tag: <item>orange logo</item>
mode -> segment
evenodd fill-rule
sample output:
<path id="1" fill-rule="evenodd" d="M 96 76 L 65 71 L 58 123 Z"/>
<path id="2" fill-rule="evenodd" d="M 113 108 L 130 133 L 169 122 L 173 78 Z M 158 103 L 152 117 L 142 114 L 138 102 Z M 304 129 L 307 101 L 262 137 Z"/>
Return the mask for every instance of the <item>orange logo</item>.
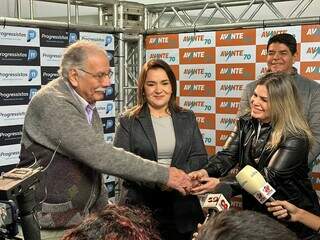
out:
<path id="1" fill-rule="evenodd" d="M 215 114 L 197 113 L 195 113 L 197 122 L 200 129 L 215 129 Z"/>
<path id="2" fill-rule="evenodd" d="M 179 46 L 178 34 L 168 34 L 164 35 L 150 35 L 146 37 L 145 41 L 145 45 L 146 49 L 165 49 L 178 48 Z"/>
<path id="3" fill-rule="evenodd" d="M 244 29 L 242 30 L 220 31 L 216 33 L 216 46 L 228 46 L 247 45 L 255 45 L 256 41 L 256 30 L 254 29 Z"/>
<path id="4" fill-rule="evenodd" d="M 213 81 L 180 81 L 180 96 L 195 96 L 214 97 L 215 95 L 215 82 Z"/>
<path id="5" fill-rule="evenodd" d="M 300 64 L 301 74 L 306 77 L 313 80 L 320 80 L 320 62 L 318 61 L 314 61 L 312 62 L 301 62 Z"/>
<path id="6" fill-rule="evenodd" d="M 216 64 L 216 80 L 254 80 L 255 78 L 255 63 L 245 63 L 241 64 Z"/>
<path id="7" fill-rule="evenodd" d="M 257 45 L 256 48 L 256 61 L 259 62 L 266 62 L 267 54 L 267 45 Z"/>
<path id="8" fill-rule="evenodd" d="M 320 42 L 320 25 L 302 25 L 302 27 L 301 38 L 302 42 Z"/>
<path id="9" fill-rule="evenodd" d="M 216 131 L 216 145 L 219 146 L 224 146 L 225 143 L 231 133 L 231 131 L 217 130 Z"/>
<path id="10" fill-rule="evenodd" d="M 231 114 L 237 114 L 239 106 L 240 106 L 240 98 L 216 98 L 216 113 Z"/>

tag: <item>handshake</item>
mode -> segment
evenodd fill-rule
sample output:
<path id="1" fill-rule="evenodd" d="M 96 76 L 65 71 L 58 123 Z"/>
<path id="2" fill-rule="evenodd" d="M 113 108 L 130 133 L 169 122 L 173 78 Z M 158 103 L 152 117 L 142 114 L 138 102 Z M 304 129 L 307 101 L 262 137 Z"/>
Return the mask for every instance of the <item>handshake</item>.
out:
<path id="1" fill-rule="evenodd" d="M 215 178 L 210 178 L 208 175 L 207 171 L 203 169 L 196 171 L 187 174 L 183 171 L 174 167 L 170 167 L 169 170 L 169 178 L 167 183 L 167 187 L 175 189 L 182 193 L 183 195 L 192 194 L 197 195 L 204 194 L 204 193 L 212 191 L 219 182 L 219 179 Z"/>

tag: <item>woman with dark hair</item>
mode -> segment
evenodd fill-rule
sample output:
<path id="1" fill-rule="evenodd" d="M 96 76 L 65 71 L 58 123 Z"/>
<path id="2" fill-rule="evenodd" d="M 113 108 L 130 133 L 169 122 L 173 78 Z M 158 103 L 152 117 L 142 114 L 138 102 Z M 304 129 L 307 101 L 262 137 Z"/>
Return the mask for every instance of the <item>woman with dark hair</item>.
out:
<path id="1" fill-rule="evenodd" d="M 191 173 L 190 176 L 201 181 L 202 185 L 194 188 L 193 193 L 200 194 L 213 190 L 219 181 L 232 181 L 232 177 L 229 171 L 236 166 L 241 169 L 247 165 L 250 165 L 258 170 L 276 191 L 273 197 L 279 200 L 286 200 L 298 206 L 315 214 L 320 214 L 318 199 L 308 176 L 308 153 L 310 146 L 314 140 L 312 133 L 305 119 L 301 110 L 299 99 L 295 85 L 291 76 L 285 73 L 268 73 L 259 79 L 256 87 L 251 98 L 249 112 L 245 115 L 240 117 L 234 130 L 228 139 L 222 151 L 211 157 L 207 166 L 201 170 Z M 236 193 L 242 193 L 243 208 L 268 214 L 267 207 L 261 204 L 252 196 L 243 190 L 239 191 L 238 184 L 232 184 Z M 287 222 L 285 224 L 301 238 L 313 237 L 316 232 L 299 223 Z"/>
<path id="2" fill-rule="evenodd" d="M 157 59 L 153 59 L 145 63 L 139 78 L 138 82 L 137 105 L 125 112 L 119 120 L 120 125 L 117 129 L 114 144 L 116 147 L 120 147 L 144 158 L 169 166 L 173 166 L 187 172 L 195 171 L 204 167 L 207 163 L 207 156 L 202 137 L 193 112 L 179 107 L 176 102 L 176 78 L 171 68 L 166 62 Z M 145 205 L 151 209 L 155 218 L 159 223 L 159 228 L 162 239 L 190 239 L 193 231 L 196 230 L 197 223 L 202 222 L 204 218 L 198 198 L 195 196 L 183 196 L 177 192 L 157 185 L 129 181 L 129 179 L 125 179 L 123 182 L 120 202 L 139 205 Z"/>

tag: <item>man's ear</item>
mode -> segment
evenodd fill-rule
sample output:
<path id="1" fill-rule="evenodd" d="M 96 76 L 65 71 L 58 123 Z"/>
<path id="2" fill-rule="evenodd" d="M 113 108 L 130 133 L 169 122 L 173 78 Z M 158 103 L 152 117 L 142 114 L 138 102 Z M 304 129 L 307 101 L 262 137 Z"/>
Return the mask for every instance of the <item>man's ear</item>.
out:
<path id="1" fill-rule="evenodd" d="M 298 62 L 298 53 L 297 51 L 294 55 L 293 53 L 293 65 L 297 60 Z"/>
<path id="2" fill-rule="evenodd" d="M 68 78 L 70 83 L 72 87 L 76 88 L 78 85 L 78 77 L 79 77 L 78 73 L 76 69 L 71 69 L 70 71 L 69 69 Z"/>

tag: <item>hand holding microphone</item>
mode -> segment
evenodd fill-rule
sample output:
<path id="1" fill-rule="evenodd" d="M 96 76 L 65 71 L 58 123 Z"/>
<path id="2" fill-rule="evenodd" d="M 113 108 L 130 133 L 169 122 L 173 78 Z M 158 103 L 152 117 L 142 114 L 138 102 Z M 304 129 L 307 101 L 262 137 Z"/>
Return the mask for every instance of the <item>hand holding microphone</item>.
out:
<path id="1" fill-rule="evenodd" d="M 267 201 L 273 202 L 276 200 L 271 196 L 276 192 L 275 190 L 270 184 L 266 182 L 264 178 L 256 169 L 249 165 L 246 165 L 236 176 L 236 178 L 241 187 L 256 198 L 261 204 L 263 204 Z M 285 218 L 282 219 L 286 220 L 289 220 L 291 217 L 289 213 L 288 214 Z"/>

